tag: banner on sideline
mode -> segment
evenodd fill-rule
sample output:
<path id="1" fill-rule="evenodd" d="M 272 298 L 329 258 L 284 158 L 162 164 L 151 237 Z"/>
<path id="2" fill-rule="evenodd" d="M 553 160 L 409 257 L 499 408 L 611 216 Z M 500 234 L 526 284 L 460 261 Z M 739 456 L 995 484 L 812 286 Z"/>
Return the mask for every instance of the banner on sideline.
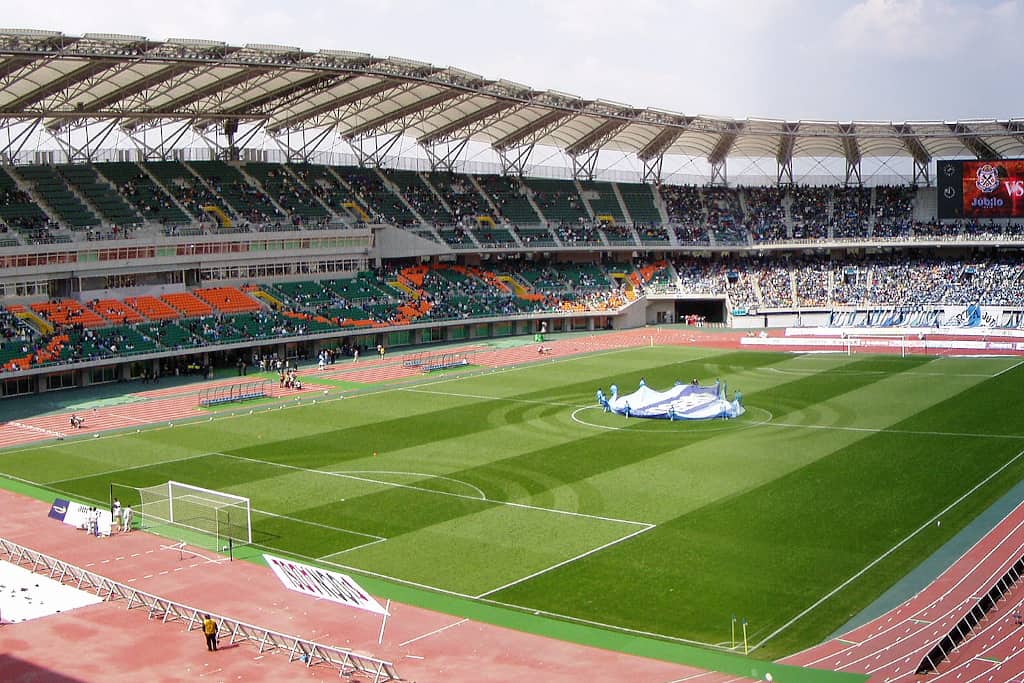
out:
<path id="1" fill-rule="evenodd" d="M 348 606 L 386 616 L 387 611 L 349 576 L 335 572 L 264 554 L 264 559 L 286 588 L 315 597 L 330 600 Z"/>
<path id="2" fill-rule="evenodd" d="M 88 519 L 90 506 L 57 498 L 52 504 L 48 516 L 76 528 L 83 529 L 88 528 Z M 109 536 L 112 528 L 112 513 L 108 510 L 99 509 L 97 523 L 99 534 Z"/>

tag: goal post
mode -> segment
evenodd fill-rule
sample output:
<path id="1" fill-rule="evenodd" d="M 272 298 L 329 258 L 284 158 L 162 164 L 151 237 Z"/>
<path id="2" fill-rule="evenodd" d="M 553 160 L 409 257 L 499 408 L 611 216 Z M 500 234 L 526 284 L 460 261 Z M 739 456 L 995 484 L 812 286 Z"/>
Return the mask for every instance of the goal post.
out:
<path id="1" fill-rule="evenodd" d="M 250 500 L 246 497 L 171 480 L 163 484 L 147 487 L 135 487 L 117 484 L 111 484 L 111 498 L 123 491 L 128 504 L 132 504 L 142 525 L 149 528 L 166 527 L 173 529 L 187 529 L 211 538 L 216 542 L 215 549 L 222 549 L 224 545 L 252 544 L 252 520 Z"/>
<path id="2" fill-rule="evenodd" d="M 863 353 L 884 353 L 897 354 L 905 358 L 911 350 L 908 341 L 908 335 L 860 334 L 848 334 L 844 336 L 847 355 Z"/>

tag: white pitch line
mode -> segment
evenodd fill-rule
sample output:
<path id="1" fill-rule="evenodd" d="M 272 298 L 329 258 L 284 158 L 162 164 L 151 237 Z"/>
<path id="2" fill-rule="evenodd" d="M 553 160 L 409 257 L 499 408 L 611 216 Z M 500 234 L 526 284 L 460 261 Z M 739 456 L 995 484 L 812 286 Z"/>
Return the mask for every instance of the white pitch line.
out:
<path id="1" fill-rule="evenodd" d="M 1022 360 L 992 375 L 992 378 L 997 377 L 1014 369 L 1018 367 L 1023 364 L 1024 364 L 1024 360 Z"/>
<path id="2" fill-rule="evenodd" d="M 225 453 L 217 453 L 222 456 L 249 462 L 314 474 L 343 478 L 397 488 L 417 491 L 436 495 L 447 496 L 486 504 L 526 509 L 563 515 L 637 526 L 649 527 L 650 523 L 569 511 L 526 504 L 492 499 L 482 500 L 476 497 L 452 492 L 440 491 L 426 488 L 323 470 L 313 469 L 256 459 Z"/>
<path id="3" fill-rule="evenodd" d="M 470 620 L 465 618 L 458 621 L 416 637 L 403 642 L 398 645 L 400 648 L 420 640 L 440 633 L 469 621 Z"/>
<path id="4" fill-rule="evenodd" d="M 316 558 L 317 561 L 328 561 L 327 558 L 329 558 L 344 554 L 360 549 L 383 542 L 389 540 L 386 538 L 378 538 L 378 539 L 336 552 L 327 554 Z"/>
<path id="5" fill-rule="evenodd" d="M 636 531 L 595 548 L 589 550 L 570 558 L 498 587 L 477 595 L 477 599 L 483 598 L 532 579 L 601 551 L 605 549 L 618 544 L 645 532 L 657 526 L 652 524 L 647 527 Z"/>
<path id="6" fill-rule="evenodd" d="M 862 576 L 921 532 L 933 525 L 933 523 L 990 481 L 1024 455 L 1023 449 L 1012 458 L 991 473 L 961 496 L 894 545 L 850 577 L 750 648 L 751 653 L 758 649 L 788 628 Z"/>

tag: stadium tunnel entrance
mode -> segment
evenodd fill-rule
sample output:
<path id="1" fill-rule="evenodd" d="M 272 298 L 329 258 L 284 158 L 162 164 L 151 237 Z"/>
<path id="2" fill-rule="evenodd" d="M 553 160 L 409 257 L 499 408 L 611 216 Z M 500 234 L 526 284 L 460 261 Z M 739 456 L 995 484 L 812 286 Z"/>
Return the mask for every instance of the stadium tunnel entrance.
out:
<path id="1" fill-rule="evenodd" d="M 684 321 L 690 316 L 700 316 L 708 323 L 724 323 L 727 319 L 726 301 L 722 299 L 677 299 L 672 302 L 673 306 L 663 310 L 655 310 L 656 323 L 680 322 Z"/>

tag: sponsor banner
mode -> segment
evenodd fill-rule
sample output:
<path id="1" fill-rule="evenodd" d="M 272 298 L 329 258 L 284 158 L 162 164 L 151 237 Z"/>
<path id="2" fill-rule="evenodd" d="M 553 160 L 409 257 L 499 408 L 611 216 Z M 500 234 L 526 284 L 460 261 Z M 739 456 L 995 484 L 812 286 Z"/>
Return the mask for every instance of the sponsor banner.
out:
<path id="1" fill-rule="evenodd" d="M 49 516 L 71 526 L 81 529 L 87 529 L 89 525 L 88 520 L 91 507 L 84 504 L 57 499 L 51 507 Z M 98 510 L 97 526 L 100 535 L 110 535 L 112 526 L 112 513 L 108 510 Z M 63 509 L 63 514 L 59 511 Z"/>
<path id="2" fill-rule="evenodd" d="M 53 519 L 63 522 L 69 506 L 69 501 L 67 500 L 57 498 L 52 504 L 48 516 Z"/>
<path id="3" fill-rule="evenodd" d="M 330 600 L 348 606 L 382 615 L 388 614 L 385 609 L 350 577 L 343 574 L 264 554 L 264 559 L 286 588 L 315 597 Z"/>

